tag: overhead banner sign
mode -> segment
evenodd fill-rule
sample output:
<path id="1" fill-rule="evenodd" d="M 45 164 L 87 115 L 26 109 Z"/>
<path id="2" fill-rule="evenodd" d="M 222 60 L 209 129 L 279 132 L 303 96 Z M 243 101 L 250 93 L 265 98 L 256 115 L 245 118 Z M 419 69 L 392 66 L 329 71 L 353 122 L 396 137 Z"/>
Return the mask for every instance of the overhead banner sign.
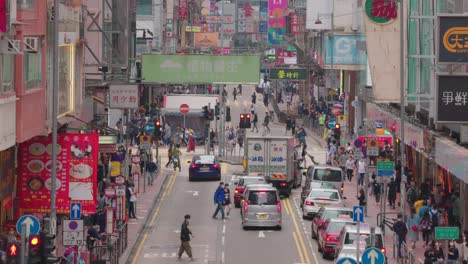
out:
<path id="1" fill-rule="evenodd" d="M 137 109 L 139 106 L 139 102 L 138 85 L 130 84 L 114 84 L 110 85 L 109 92 L 110 104 L 110 108 L 115 109 Z"/>
<path id="2" fill-rule="evenodd" d="M 144 54 L 142 57 L 142 75 L 144 83 L 216 83 L 227 84 L 231 83 L 238 84 L 257 84 L 260 78 L 260 55 L 228 55 L 224 56 L 204 55 L 172 55 Z"/>
<path id="3" fill-rule="evenodd" d="M 400 54 L 400 23 L 395 18 L 403 14 L 405 16 L 402 20 L 407 21 L 406 15 L 400 8 L 396 9 L 393 0 L 367 0 L 363 8 L 363 12 L 367 14 L 363 19 L 365 31 L 368 63 L 371 75 L 374 102 L 381 103 L 400 103 L 400 56 L 395 56 L 395 54 Z M 408 1 L 404 1 L 404 10 L 407 10 Z M 404 43 L 406 43 L 406 34 L 404 34 Z M 407 52 L 404 48 L 404 57 Z"/>
<path id="4" fill-rule="evenodd" d="M 439 75 L 438 78 L 437 103 L 437 122 L 442 123 L 468 123 L 468 89 L 465 87 L 468 82 L 468 76 Z"/>
<path id="5" fill-rule="evenodd" d="M 279 68 L 272 68 L 274 69 L 270 69 L 270 79 L 287 80 L 305 80 L 307 77 L 307 73 L 306 69 L 299 69 Z"/>
<path id="6" fill-rule="evenodd" d="M 365 46 L 365 36 L 361 35 L 335 35 L 326 39 L 326 63 L 331 65 L 332 59 L 334 65 L 366 65 L 367 59 L 366 50 L 359 47 Z M 333 58 L 332 57 L 332 47 L 333 49 Z"/>
<path id="7" fill-rule="evenodd" d="M 468 16 L 439 16 L 439 34 L 438 39 L 439 43 L 438 56 L 438 61 L 441 63 L 468 63 L 468 57 L 467 55 L 468 51 Z"/>

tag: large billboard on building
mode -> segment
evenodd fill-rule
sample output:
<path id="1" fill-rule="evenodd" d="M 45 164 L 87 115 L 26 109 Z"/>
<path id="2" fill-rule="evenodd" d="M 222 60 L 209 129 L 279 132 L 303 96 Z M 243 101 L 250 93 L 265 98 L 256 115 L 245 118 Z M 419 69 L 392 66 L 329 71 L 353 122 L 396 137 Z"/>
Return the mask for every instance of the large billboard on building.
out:
<path id="1" fill-rule="evenodd" d="M 284 37 L 283 37 L 286 33 L 286 26 L 287 4 L 287 0 L 269 0 L 268 8 L 269 12 L 268 23 L 268 45 L 278 45 L 284 42 Z"/>
<path id="2" fill-rule="evenodd" d="M 331 64 L 332 60 L 334 65 L 366 65 L 367 61 L 367 57 L 365 49 L 365 35 L 335 35 L 326 39 L 326 64 Z M 331 51 L 333 46 L 333 52 Z"/>
<path id="3" fill-rule="evenodd" d="M 401 14 L 401 10 L 395 10 L 396 6 L 392 5 L 392 0 L 367 0 L 363 8 L 364 21 L 367 49 L 367 55 L 373 87 L 374 101 L 380 103 L 400 103 L 400 24 L 398 19 Z M 367 6 L 376 6 L 370 13 L 367 8 Z M 403 33 L 404 41 L 406 44 L 406 37 Z M 406 53 L 406 48 L 403 52 Z"/>
<path id="4" fill-rule="evenodd" d="M 144 54 L 142 57 L 142 75 L 144 83 L 210 83 L 233 84 L 258 84 L 260 77 L 260 55 L 224 56 L 202 55 L 170 55 Z"/>
<path id="5" fill-rule="evenodd" d="M 331 28 L 332 17 L 333 7 L 333 1 L 327 0 L 307 0 L 306 15 L 306 29 L 319 30 L 330 30 Z M 322 23 L 316 24 L 318 18 Z"/>
<path id="6" fill-rule="evenodd" d="M 437 122 L 442 123 L 468 123 L 468 89 L 465 87 L 468 82 L 468 76 L 438 75 L 437 104 Z"/>
<path id="7" fill-rule="evenodd" d="M 467 55 L 468 51 L 468 16 L 439 16 L 439 29 L 438 40 L 439 44 L 438 53 L 438 62 L 443 63 L 468 63 L 468 57 Z"/>
<path id="8" fill-rule="evenodd" d="M 200 47 L 216 47 L 218 46 L 219 38 L 219 34 L 216 32 L 212 32 L 214 33 L 194 33 L 194 42 L 195 46 Z"/>

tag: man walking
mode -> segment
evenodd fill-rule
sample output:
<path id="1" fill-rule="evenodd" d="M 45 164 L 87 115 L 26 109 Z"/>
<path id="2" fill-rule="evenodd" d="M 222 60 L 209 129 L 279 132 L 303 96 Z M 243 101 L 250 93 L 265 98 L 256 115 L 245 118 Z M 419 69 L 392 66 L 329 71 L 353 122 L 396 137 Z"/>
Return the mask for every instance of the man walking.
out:
<path id="1" fill-rule="evenodd" d="M 398 220 L 394 223 L 393 227 L 393 231 L 394 231 L 398 238 L 398 254 L 399 258 L 402 258 L 403 256 L 401 250 L 402 244 L 406 242 L 406 236 L 408 232 L 408 230 L 406 224 L 403 220 L 403 217 L 401 213 L 399 213 L 398 216 Z"/>
<path id="2" fill-rule="evenodd" d="M 217 215 L 220 211 L 223 220 L 225 217 L 224 212 L 223 203 L 225 200 L 225 196 L 224 183 L 222 182 L 221 181 L 218 187 L 215 192 L 214 197 L 214 202 L 217 206 L 215 211 L 212 217 L 213 219 L 217 219 Z"/>
<path id="3" fill-rule="evenodd" d="M 189 224 L 190 219 L 190 215 L 188 214 L 184 216 L 184 221 L 181 226 L 181 230 L 180 235 L 181 243 L 178 254 L 178 260 L 181 260 L 182 255 L 185 251 L 187 255 L 188 255 L 192 262 L 195 260 L 192 255 L 192 251 L 190 243 L 190 237 L 191 235 L 193 239 L 193 235 L 191 231 L 188 226 Z"/>
<path id="4" fill-rule="evenodd" d="M 268 112 L 267 111 L 264 119 L 264 124 L 263 122 L 264 129 L 263 136 L 264 136 L 268 133 L 269 135 L 270 131 L 269 124 L 270 120 L 270 117 Z"/>
<path id="5" fill-rule="evenodd" d="M 258 133 L 258 129 L 257 125 L 258 121 L 258 116 L 256 112 L 254 112 L 253 115 L 252 125 L 252 129 L 251 132 L 254 132 L 254 128 L 256 131 L 256 133 Z"/>

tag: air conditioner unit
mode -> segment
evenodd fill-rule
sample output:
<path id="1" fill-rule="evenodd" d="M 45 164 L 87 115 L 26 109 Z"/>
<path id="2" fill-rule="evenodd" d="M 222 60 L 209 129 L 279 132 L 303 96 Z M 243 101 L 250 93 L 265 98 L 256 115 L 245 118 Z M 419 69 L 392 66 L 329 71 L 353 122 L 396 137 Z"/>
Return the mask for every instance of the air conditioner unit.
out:
<path id="1" fill-rule="evenodd" d="M 39 50 L 39 38 L 37 37 L 25 37 L 24 40 L 25 49 L 24 50 L 31 53 L 37 53 Z"/>
<path id="2" fill-rule="evenodd" d="M 5 39 L 0 39 L 0 53 L 13 54 L 21 54 L 21 41 L 17 40 Z"/>

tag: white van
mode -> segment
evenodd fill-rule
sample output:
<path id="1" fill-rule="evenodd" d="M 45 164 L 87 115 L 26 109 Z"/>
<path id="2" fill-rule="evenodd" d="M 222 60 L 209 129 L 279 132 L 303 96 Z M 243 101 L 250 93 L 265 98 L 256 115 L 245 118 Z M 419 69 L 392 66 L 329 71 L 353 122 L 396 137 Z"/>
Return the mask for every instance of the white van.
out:
<path id="1" fill-rule="evenodd" d="M 313 165 L 308 167 L 306 174 L 305 187 L 309 186 L 311 182 L 318 183 L 324 183 L 331 184 L 338 190 L 343 194 L 344 186 L 344 174 L 341 168 L 324 165 Z"/>

